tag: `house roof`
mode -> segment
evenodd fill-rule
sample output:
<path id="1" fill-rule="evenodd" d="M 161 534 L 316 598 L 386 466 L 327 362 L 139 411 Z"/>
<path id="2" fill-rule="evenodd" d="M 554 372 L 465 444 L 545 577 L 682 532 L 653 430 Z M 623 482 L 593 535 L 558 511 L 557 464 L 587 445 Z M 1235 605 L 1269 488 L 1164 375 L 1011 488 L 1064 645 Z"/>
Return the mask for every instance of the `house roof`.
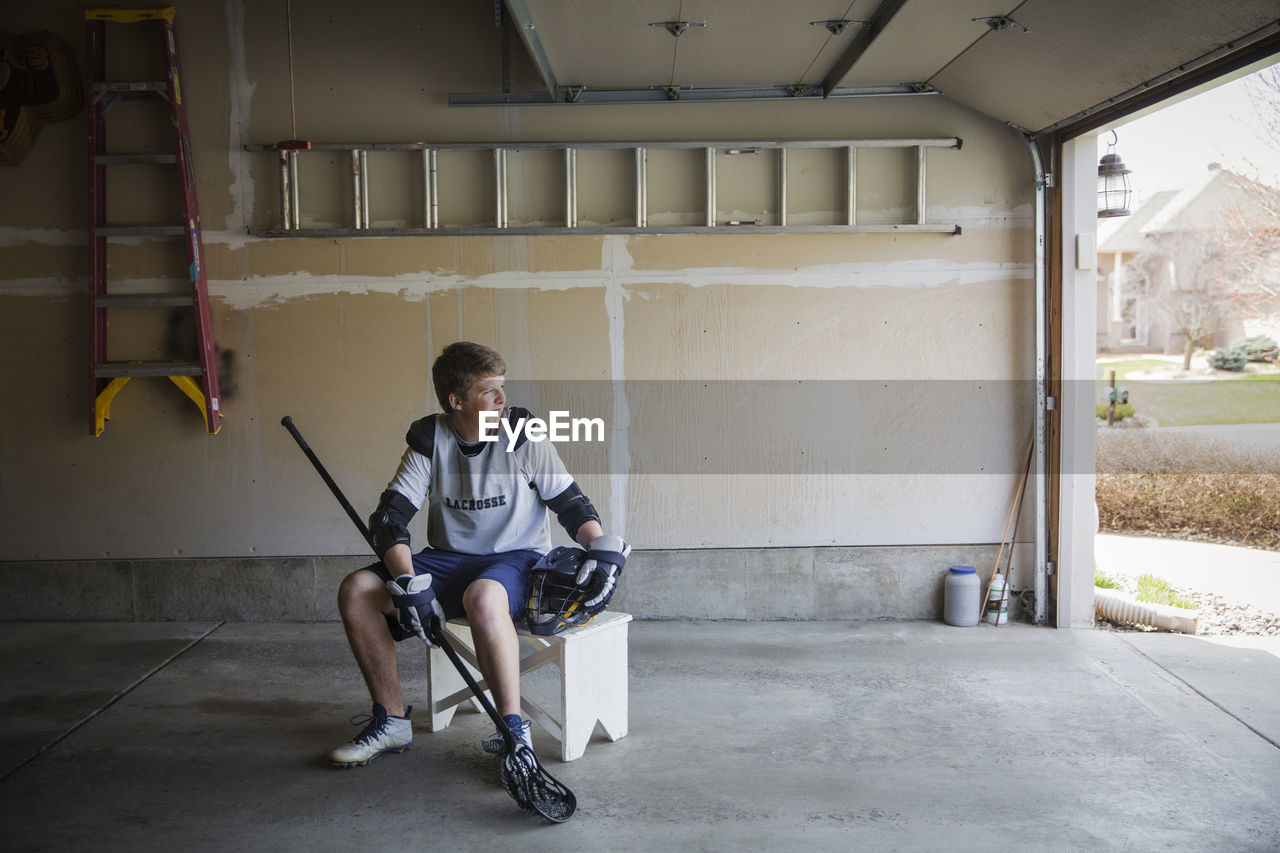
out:
<path id="1" fill-rule="evenodd" d="M 1136 253 L 1146 250 L 1149 245 L 1144 236 L 1144 230 L 1149 222 L 1181 194 L 1181 190 L 1168 190 L 1155 193 L 1141 203 L 1137 209 L 1129 216 L 1104 219 L 1099 222 L 1097 233 L 1100 253 Z"/>
<path id="2" fill-rule="evenodd" d="M 1135 210 L 1131 216 L 1101 220 L 1097 230 L 1099 251 L 1106 253 L 1139 253 L 1150 247 L 1149 238 L 1155 235 L 1218 228 L 1234 220 L 1261 224 L 1275 219 L 1280 209 L 1280 191 L 1212 164 L 1207 170 L 1185 189 L 1156 192 Z"/>
<path id="3" fill-rule="evenodd" d="M 1243 217 L 1250 221 L 1260 221 L 1274 216 L 1275 203 L 1264 205 L 1264 198 L 1278 196 L 1276 190 L 1224 169 L 1212 163 L 1208 171 L 1193 184 L 1182 190 L 1144 225 L 1143 232 L 1147 234 L 1193 231 L 1222 226 L 1225 216 Z M 1267 214 L 1268 206 L 1272 212 Z"/>

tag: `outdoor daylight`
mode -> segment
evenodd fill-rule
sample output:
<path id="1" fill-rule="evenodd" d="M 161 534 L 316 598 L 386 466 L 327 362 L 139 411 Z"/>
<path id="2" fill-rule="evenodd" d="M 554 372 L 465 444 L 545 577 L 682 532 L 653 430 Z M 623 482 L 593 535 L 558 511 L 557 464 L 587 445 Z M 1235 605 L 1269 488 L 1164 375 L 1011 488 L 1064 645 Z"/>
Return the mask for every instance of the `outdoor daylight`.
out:
<path id="1" fill-rule="evenodd" d="M 1121 150 L 1133 193 L 1129 215 L 1099 218 L 1097 501 L 1100 531 L 1097 541 L 1097 586 L 1125 590 L 1139 601 L 1178 607 L 1200 635 L 1245 637 L 1280 635 L 1280 347 L 1280 66 L 1271 66 L 1121 126 L 1099 137 L 1099 158 Z M 1150 631 L 1152 624 L 1112 622 L 1100 608 L 1101 625 Z"/>

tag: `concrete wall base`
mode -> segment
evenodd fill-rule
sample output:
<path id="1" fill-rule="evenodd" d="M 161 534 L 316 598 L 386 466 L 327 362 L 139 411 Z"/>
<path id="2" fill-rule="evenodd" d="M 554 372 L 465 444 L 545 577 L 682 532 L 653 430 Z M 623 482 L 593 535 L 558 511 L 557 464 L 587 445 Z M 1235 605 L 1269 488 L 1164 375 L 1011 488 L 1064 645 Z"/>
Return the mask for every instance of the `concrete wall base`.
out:
<path id="1" fill-rule="evenodd" d="M 636 550 L 629 561 L 612 606 L 646 620 L 933 620 L 942 618 L 944 575 L 949 565 L 977 566 L 985 585 L 998 550 L 998 545 L 938 545 L 811 548 Z M 308 557 L 166 559 L 0 562 L 0 621 L 164 621 L 305 622 L 337 620 L 336 589 L 344 575 L 370 562 L 366 556 L 312 556 Z"/>

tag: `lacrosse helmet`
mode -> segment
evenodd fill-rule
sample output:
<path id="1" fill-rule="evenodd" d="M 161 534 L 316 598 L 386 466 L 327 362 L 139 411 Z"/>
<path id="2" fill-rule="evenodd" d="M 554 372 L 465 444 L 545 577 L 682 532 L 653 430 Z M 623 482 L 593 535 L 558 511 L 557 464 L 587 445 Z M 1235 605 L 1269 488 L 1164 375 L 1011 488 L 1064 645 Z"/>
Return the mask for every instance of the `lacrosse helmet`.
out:
<path id="1" fill-rule="evenodd" d="M 618 572 L 609 572 L 603 566 L 593 571 L 582 586 L 576 585 L 576 578 L 588 553 L 578 547 L 555 547 L 530 569 L 526 609 L 528 627 L 531 633 L 541 636 L 550 636 L 587 622 L 606 609 L 616 589 Z"/>

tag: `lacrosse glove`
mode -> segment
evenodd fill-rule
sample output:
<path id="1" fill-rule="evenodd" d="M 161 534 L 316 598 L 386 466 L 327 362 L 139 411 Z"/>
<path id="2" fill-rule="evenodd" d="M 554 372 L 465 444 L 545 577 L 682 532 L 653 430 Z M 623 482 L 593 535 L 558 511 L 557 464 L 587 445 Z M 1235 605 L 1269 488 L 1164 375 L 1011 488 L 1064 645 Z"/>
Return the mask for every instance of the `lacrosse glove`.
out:
<path id="1" fill-rule="evenodd" d="M 600 589 L 597 597 L 607 600 L 612 597 L 615 585 L 631 550 L 630 546 L 620 537 L 607 534 L 593 538 L 589 543 L 586 555 L 575 581 L 578 587 L 586 586 L 593 573 L 600 573 Z M 586 604 L 595 604 L 594 600 Z"/>
<path id="2" fill-rule="evenodd" d="M 386 587 L 391 597 L 393 606 L 397 608 L 399 623 L 406 632 L 416 635 L 425 641 L 429 646 L 433 645 L 427 631 L 434 621 L 436 630 L 443 630 L 445 619 L 444 612 L 431 587 L 431 574 L 422 574 L 411 576 L 406 574 L 386 582 Z"/>

